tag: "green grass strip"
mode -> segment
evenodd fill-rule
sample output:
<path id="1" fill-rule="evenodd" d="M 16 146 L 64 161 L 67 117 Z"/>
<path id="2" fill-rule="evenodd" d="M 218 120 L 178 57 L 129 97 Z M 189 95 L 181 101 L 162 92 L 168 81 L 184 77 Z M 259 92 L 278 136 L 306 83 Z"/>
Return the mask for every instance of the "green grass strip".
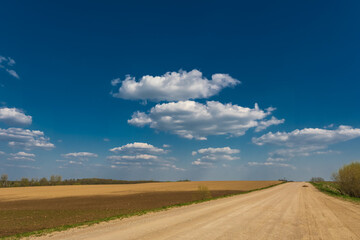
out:
<path id="1" fill-rule="evenodd" d="M 337 187 L 336 183 L 330 182 L 310 182 L 312 185 L 320 191 L 328 195 L 342 199 L 360 204 L 360 198 L 348 196 L 343 194 L 338 190 L 337 191 Z"/>
<path id="2" fill-rule="evenodd" d="M 124 214 L 111 217 L 94 220 L 81 223 L 74 224 L 61 226 L 53 228 L 40 230 L 24 233 L 20 233 L 12 236 L 0 237 L 0 239 L 5 240 L 14 240 L 26 237 L 35 236 L 43 236 L 43 235 L 55 232 L 68 230 L 69 229 L 82 226 L 89 226 L 103 222 L 107 222 L 113 220 L 126 218 L 134 216 L 139 216 L 144 215 L 151 212 L 158 212 L 170 209 L 171 208 L 180 207 L 210 201 L 223 198 L 226 198 L 238 195 L 245 194 L 266 189 L 282 184 L 287 182 L 282 182 L 280 183 L 261 188 L 242 192 L 233 194 L 229 194 L 217 197 L 213 197 L 208 199 L 200 200 L 177 204 L 166 206 L 160 208 L 150 209 L 128 214 Z"/>

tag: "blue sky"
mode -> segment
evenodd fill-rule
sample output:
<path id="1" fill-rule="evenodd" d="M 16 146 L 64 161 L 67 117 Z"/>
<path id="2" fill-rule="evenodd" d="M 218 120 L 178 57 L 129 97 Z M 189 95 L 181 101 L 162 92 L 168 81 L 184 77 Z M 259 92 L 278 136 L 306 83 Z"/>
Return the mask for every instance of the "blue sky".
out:
<path id="1" fill-rule="evenodd" d="M 12 180 L 27 177 L 40 177 L 59 174 L 66 178 L 98 177 L 119 179 L 190 180 L 266 180 L 282 178 L 297 180 L 307 180 L 313 176 L 328 178 L 342 165 L 359 159 L 360 133 L 360 96 L 359 92 L 360 60 L 359 3 L 355 1 L 240 1 L 75 1 L 6 1 L 1 5 L 0 71 L 0 173 L 7 173 Z"/>

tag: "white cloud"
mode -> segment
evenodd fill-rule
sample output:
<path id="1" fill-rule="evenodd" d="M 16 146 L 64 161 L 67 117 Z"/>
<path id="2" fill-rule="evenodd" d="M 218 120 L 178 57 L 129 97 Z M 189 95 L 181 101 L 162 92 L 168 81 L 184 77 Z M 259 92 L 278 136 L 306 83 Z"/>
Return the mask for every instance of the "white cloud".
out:
<path id="1" fill-rule="evenodd" d="M 206 140 L 206 137 L 210 135 L 220 135 L 239 136 L 244 135 L 247 129 L 259 127 L 263 129 L 271 125 L 269 122 L 266 127 L 261 121 L 266 121 L 265 118 L 270 115 L 273 108 L 270 108 L 265 111 L 260 109 L 257 104 L 252 108 L 243 107 L 229 103 L 225 104 L 215 101 L 209 101 L 205 104 L 198 103 L 194 101 L 182 101 L 159 104 L 152 108 L 148 114 L 141 112 L 135 112 L 127 123 L 141 127 L 147 125 L 159 131 L 165 131 L 190 139 Z M 276 118 L 268 120 L 274 122 Z"/>
<path id="2" fill-rule="evenodd" d="M 10 125 L 17 124 L 26 125 L 30 125 L 32 122 L 32 117 L 28 115 L 26 115 L 20 110 L 16 108 L 11 108 L 4 107 L 0 108 L 0 121 L 5 122 L 5 123 Z"/>
<path id="3" fill-rule="evenodd" d="M 56 162 L 62 162 L 64 163 L 60 168 L 76 167 L 83 166 L 85 162 L 89 160 L 89 158 L 97 158 L 98 156 L 97 154 L 89 152 L 72 152 L 74 153 L 61 154 L 61 156 L 68 159 L 69 160 L 56 160 Z"/>
<path id="4" fill-rule="evenodd" d="M 327 146 L 327 145 L 350 140 L 355 138 L 360 137 L 360 129 L 342 125 L 337 129 L 329 130 L 331 129 L 306 128 L 301 130 L 297 129 L 291 132 L 278 132 L 274 133 L 270 132 L 258 138 L 253 138 L 253 142 L 258 145 L 270 144 L 281 145 L 289 147 L 300 146 Z"/>
<path id="5" fill-rule="evenodd" d="M 155 169 L 160 169 L 165 170 L 169 169 L 180 170 L 185 170 L 177 167 L 173 162 L 177 159 L 171 158 L 166 158 L 161 156 L 169 151 L 159 148 L 147 143 L 138 142 L 134 142 L 115 148 L 109 150 L 117 155 L 108 156 L 107 159 L 110 163 L 112 168 L 146 168 L 150 170 Z"/>
<path id="6" fill-rule="evenodd" d="M 122 156 L 116 155 L 108 156 L 107 159 L 110 160 L 128 160 L 141 159 L 145 160 L 154 159 L 158 159 L 158 157 L 154 155 L 144 154 L 139 154 L 137 155 L 120 155 Z"/>
<path id="7" fill-rule="evenodd" d="M 319 146 L 313 145 L 315 146 L 301 146 L 293 148 L 289 148 L 279 149 L 269 153 L 270 158 L 276 159 L 279 158 L 284 158 L 288 159 L 300 156 L 301 157 L 306 157 L 312 155 L 328 154 L 333 153 L 337 153 L 336 151 L 328 150 L 323 150 L 327 147 L 325 146 Z"/>
<path id="8" fill-rule="evenodd" d="M 215 163 L 216 163 L 224 161 L 231 161 L 240 159 L 241 158 L 233 154 L 235 154 L 241 153 L 239 149 L 232 149 L 229 147 L 217 148 L 213 148 L 209 147 L 211 148 L 205 148 L 194 151 L 192 153 L 193 156 L 200 155 L 196 160 L 192 162 L 192 165 L 195 165 L 205 167 L 211 167 L 215 165 Z"/>
<path id="9" fill-rule="evenodd" d="M 267 157 L 269 158 L 265 161 L 270 162 L 281 162 L 286 161 L 289 159 L 278 157 L 277 158 L 271 157 Z"/>
<path id="10" fill-rule="evenodd" d="M 301 146 L 297 147 L 280 149 L 270 152 L 267 161 L 286 161 L 296 157 L 306 157 L 314 155 L 318 155 L 329 154 L 339 153 L 338 151 L 328 150 L 326 150 L 326 146 Z"/>
<path id="11" fill-rule="evenodd" d="M 17 165 L 11 164 L 5 164 L 5 166 L 10 167 L 19 168 L 34 169 L 41 169 L 38 167 L 26 165 L 19 165 L 15 164 Z"/>
<path id="12" fill-rule="evenodd" d="M 67 162 L 69 160 L 56 159 L 58 160 L 54 160 L 57 162 Z"/>
<path id="13" fill-rule="evenodd" d="M 9 68 L 9 67 L 13 67 L 15 64 L 16 63 L 15 60 L 9 57 L 0 56 L 0 69 L 4 69 L 7 72 L 12 76 L 18 79 L 20 78 L 18 74 L 17 74 L 15 70 Z"/>
<path id="14" fill-rule="evenodd" d="M 112 86 L 116 86 L 120 83 L 121 83 L 122 80 L 120 78 L 116 78 L 116 79 L 111 80 L 111 84 Z"/>
<path id="15" fill-rule="evenodd" d="M 7 62 L 7 58 L 0 55 L 0 64 L 4 63 L 2 62 Z"/>
<path id="16" fill-rule="evenodd" d="M 291 132 L 280 132 L 274 133 L 270 132 L 258 138 L 253 138 L 253 142 L 258 145 L 271 144 L 283 146 L 287 148 L 278 149 L 269 153 L 268 162 L 281 161 L 285 161 L 297 157 L 307 157 L 312 155 L 329 154 L 338 152 L 327 149 L 329 145 L 350 140 L 355 138 L 360 137 L 360 130 L 349 126 L 340 126 L 336 129 L 307 128 L 300 130 L 297 129 Z"/>
<path id="17" fill-rule="evenodd" d="M 326 125 L 328 126 L 324 126 L 324 128 L 333 128 L 334 126 L 333 122 L 332 124 Z"/>
<path id="18" fill-rule="evenodd" d="M 197 152 L 200 154 L 214 154 L 218 153 L 227 154 L 235 154 L 240 152 L 240 150 L 236 149 L 232 149 L 229 147 L 218 148 L 214 148 L 208 147 L 210 148 L 199 149 Z"/>
<path id="19" fill-rule="evenodd" d="M 201 161 L 202 160 L 198 159 L 194 161 L 193 160 L 192 165 L 203 167 L 210 168 L 208 167 L 213 167 L 214 165 L 213 163 Z"/>
<path id="20" fill-rule="evenodd" d="M 8 65 L 10 66 L 14 66 L 16 64 L 15 60 L 9 57 L 8 58 Z"/>
<path id="21" fill-rule="evenodd" d="M 68 162 L 68 164 L 73 165 L 83 165 L 83 162 L 79 161 L 74 161 L 72 160 Z"/>
<path id="22" fill-rule="evenodd" d="M 14 153 L 9 155 L 15 156 L 30 157 L 35 157 L 35 154 L 31 153 L 21 152 L 17 152 L 19 153 Z"/>
<path id="23" fill-rule="evenodd" d="M 16 157 L 12 157 L 8 158 L 8 160 L 23 161 L 35 161 L 35 159 L 27 157 L 14 156 Z"/>
<path id="24" fill-rule="evenodd" d="M 49 142 L 49 138 L 45 137 L 43 132 L 38 130 L 31 130 L 19 128 L 15 128 L 1 129 L 0 127 L 0 141 L 8 142 L 9 147 L 10 146 L 16 146 L 23 147 L 26 149 L 35 148 L 33 147 L 49 149 L 54 148 L 54 144 L 53 144 Z"/>
<path id="25" fill-rule="evenodd" d="M 217 94 L 224 88 L 236 86 L 236 85 L 241 83 L 227 74 L 213 74 L 210 81 L 204 77 L 200 71 L 195 69 L 189 72 L 180 70 L 179 72 L 168 72 L 160 76 L 154 76 L 146 75 L 140 78 L 139 81 L 129 75 L 122 81 L 118 78 L 111 81 L 111 85 L 115 86 L 121 83 L 120 87 L 116 93 L 111 93 L 114 97 L 132 100 L 136 100 L 167 101 L 176 101 L 192 99 L 208 98 Z"/>
<path id="26" fill-rule="evenodd" d="M 92 157 L 98 157 L 98 155 L 94 153 L 88 152 L 74 152 L 72 153 L 62 154 L 63 157 L 68 158 L 80 158 L 82 159 Z"/>
<path id="27" fill-rule="evenodd" d="M 251 166 L 271 166 L 286 167 L 294 169 L 296 169 L 296 167 L 292 166 L 294 165 L 284 163 L 268 162 L 248 162 L 248 165 Z"/>
<path id="28" fill-rule="evenodd" d="M 259 121 L 259 125 L 256 127 L 255 131 L 258 132 L 259 132 L 266 129 L 267 128 L 272 125 L 277 125 L 281 124 L 285 122 L 285 119 L 278 119 L 273 116 L 272 117 L 270 120 Z"/>
<path id="29" fill-rule="evenodd" d="M 155 147 L 152 145 L 147 143 L 139 142 L 133 142 L 135 143 L 131 143 L 121 146 L 122 147 L 117 147 L 110 149 L 111 152 L 120 153 L 139 153 L 137 152 L 145 153 L 143 152 L 150 153 L 165 153 L 165 150 L 160 148 Z"/>
<path id="30" fill-rule="evenodd" d="M 35 161 L 34 156 L 35 158 L 35 154 L 23 152 L 20 152 L 16 153 L 11 153 L 10 156 L 12 156 L 8 158 L 8 160 L 23 161 Z"/>
<path id="31" fill-rule="evenodd" d="M 18 79 L 20 78 L 18 74 L 16 73 L 17 72 L 11 69 L 6 69 L 7 72 L 12 76 Z"/>

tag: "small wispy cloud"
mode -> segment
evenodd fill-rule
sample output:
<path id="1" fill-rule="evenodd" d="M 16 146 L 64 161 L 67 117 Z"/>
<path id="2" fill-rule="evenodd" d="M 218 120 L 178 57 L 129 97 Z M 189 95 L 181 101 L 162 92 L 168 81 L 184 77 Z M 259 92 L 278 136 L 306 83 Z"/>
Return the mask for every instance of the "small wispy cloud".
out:
<path id="1" fill-rule="evenodd" d="M 183 171 L 184 169 L 177 167 L 174 163 L 176 159 L 169 157 L 164 156 L 170 151 L 160 148 L 156 147 L 150 144 L 141 142 L 136 142 L 132 143 L 129 143 L 119 147 L 113 148 L 109 150 L 115 155 L 108 156 L 107 159 L 111 164 L 111 168 L 145 168 L 149 170 L 157 169 L 162 170 L 170 170 L 168 169 Z M 170 147 L 167 145 L 163 145 L 163 147 Z"/>
<path id="2" fill-rule="evenodd" d="M 63 157 L 68 158 L 85 158 L 94 157 L 98 157 L 98 155 L 94 153 L 88 152 L 74 152 L 72 153 L 62 154 Z"/>
<path id="3" fill-rule="evenodd" d="M 41 168 L 33 166 L 27 165 L 20 165 L 10 164 L 6 164 L 4 165 L 8 167 L 19 168 L 33 169 L 37 169 L 37 170 Z"/>
<path id="4" fill-rule="evenodd" d="M 87 165 L 89 164 L 84 164 L 89 161 L 90 158 L 97 158 L 98 156 L 97 154 L 89 152 L 71 152 L 73 153 L 62 154 L 60 155 L 66 159 L 59 159 L 55 161 L 63 164 L 62 165 L 61 167 L 65 168 L 77 166 L 82 166 Z"/>
<path id="5" fill-rule="evenodd" d="M 293 166 L 293 165 L 285 163 L 269 162 L 248 162 L 248 165 L 251 166 L 270 166 L 283 167 L 290 168 L 294 170 L 297 168 Z"/>
<path id="6" fill-rule="evenodd" d="M 4 69 L 9 74 L 14 77 L 18 79 L 20 78 L 16 71 L 10 68 L 12 67 L 16 64 L 15 60 L 9 57 L 5 57 L 0 55 L 0 69 Z"/>
<path id="7" fill-rule="evenodd" d="M 10 156 L 12 156 L 8 158 L 8 160 L 23 161 L 35 161 L 35 159 L 34 159 L 36 155 L 32 153 L 20 152 L 16 153 L 11 153 Z"/>
<path id="8" fill-rule="evenodd" d="M 210 148 L 205 148 L 194 151 L 192 153 L 193 156 L 199 155 L 199 156 L 196 160 L 192 162 L 192 165 L 203 167 L 212 167 L 216 164 L 215 163 L 227 161 L 239 160 L 241 158 L 235 154 L 241 153 L 239 149 L 231 149 L 230 147 L 214 148 L 208 147 Z"/>

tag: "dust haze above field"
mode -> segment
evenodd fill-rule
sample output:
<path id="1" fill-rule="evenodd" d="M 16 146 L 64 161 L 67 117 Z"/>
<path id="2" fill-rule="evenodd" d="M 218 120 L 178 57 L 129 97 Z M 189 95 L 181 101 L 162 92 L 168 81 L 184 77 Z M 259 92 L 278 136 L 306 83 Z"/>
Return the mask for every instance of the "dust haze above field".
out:
<path id="1" fill-rule="evenodd" d="M 0 38 L 0 174 L 7 173 L 11 179 L 48 177 L 55 174 L 67 178 L 104 178 L 136 180 L 273 180 L 284 178 L 291 180 L 307 180 L 315 176 L 327 179 L 342 165 L 360 159 L 360 118 L 359 71 L 360 55 L 358 27 L 360 4 L 355 2 L 345 4 L 322 2 L 311 3 L 281 1 L 276 3 L 232 2 L 182 3 L 163 1 L 115 2 L 64 1 L 60 2 L 5 2 L 0 10 L 5 23 L 0 32 L 4 37 Z"/>

